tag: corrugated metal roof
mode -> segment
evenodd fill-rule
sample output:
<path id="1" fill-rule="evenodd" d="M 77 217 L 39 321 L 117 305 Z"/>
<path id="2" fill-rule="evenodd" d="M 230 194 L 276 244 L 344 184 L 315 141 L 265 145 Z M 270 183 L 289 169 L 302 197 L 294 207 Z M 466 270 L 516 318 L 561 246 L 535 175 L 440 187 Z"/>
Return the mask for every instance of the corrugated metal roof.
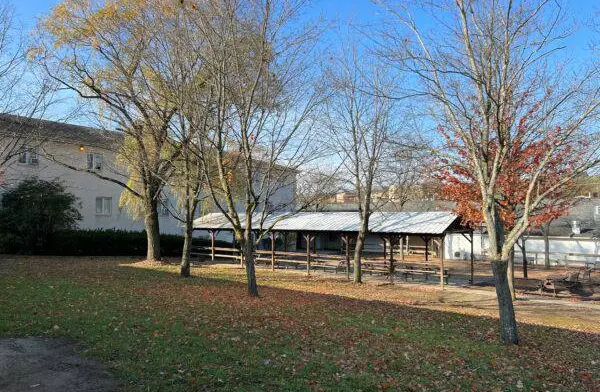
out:
<path id="1" fill-rule="evenodd" d="M 370 233 L 425 234 L 442 234 L 457 220 L 457 216 L 450 212 L 436 211 L 434 212 L 374 212 L 371 216 L 369 224 Z M 282 231 L 345 232 L 358 232 L 360 225 L 360 217 L 358 212 L 301 212 L 291 215 L 282 214 L 268 217 L 261 227 L 267 228 L 274 224 L 273 230 Z M 222 213 L 211 213 L 194 220 L 194 229 L 208 229 L 231 230 L 232 226 Z M 260 216 L 255 216 L 253 220 L 253 227 L 258 228 Z M 240 220 L 245 220 L 244 215 L 240 213 Z"/>

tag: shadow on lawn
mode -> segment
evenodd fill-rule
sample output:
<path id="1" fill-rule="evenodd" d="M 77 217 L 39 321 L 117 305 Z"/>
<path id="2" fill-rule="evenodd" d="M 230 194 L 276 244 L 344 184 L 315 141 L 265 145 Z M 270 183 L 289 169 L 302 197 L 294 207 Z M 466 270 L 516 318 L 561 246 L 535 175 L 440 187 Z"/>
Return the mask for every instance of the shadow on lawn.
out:
<path id="1" fill-rule="evenodd" d="M 525 390 L 595 390 L 600 372 L 596 363 L 600 349 L 600 334 L 576 332 L 568 329 L 519 323 L 522 346 L 506 347 L 498 344 L 497 319 L 486 315 L 465 315 L 454 310 L 428 309 L 416 304 L 395 302 L 379 293 L 393 294 L 403 287 L 356 286 L 349 282 L 311 280 L 296 274 L 258 270 L 261 298 L 251 298 L 246 295 L 245 275 L 242 269 L 208 268 L 194 269 L 192 278 L 179 278 L 177 265 L 144 265 L 130 259 L 65 259 L 55 258 L 36 261 L 31 258 L 8 264 L 8 271 L 17 274 L 28 271 L 22 279 L 33 278 L 20 286 L 39 303 L 38 291 L 52 280 L 56 285 L 58 305 L 49 301 L 50 312 L 67 312 L 76 327 L 75 337 L 90 340 L 92 345 L 106 345 L 106 358 L 118 358 L 123 364 L 122 374 L 128 375 L 149 361 L 156 373 L 169 364 L 177 375 L 182 363 L 193 363 L 210 388 L 232 376 L 229 388 L 268 389 L 254 383 L 270 376 L 273 389 L 289 383 L 306 387 L 312 379 L 332 390 L 376 390 L 375 384 L 392 378 L 396 382 L 391 389 L 450 389 L 513 389 L 519 379 L 525 381 Z M 353 374 L 355 384 L 338 384 L 341 373 Z M 95 339 L 87 336 L 92 327 L 98 328 Z M 159 384 L 163 379 L 160 374 L 154 376 Z M 426 379 L 427 388 L 418 387 Z M 434 298 L 437 293 L 424 293 Z"/>
<path id="2" fill-rule="evenodd" d="M 401 285 L 379 286 L 365 285 L 357 286 L 348 281 L 331 278 L 315 280 L 299 274 L 289 274 L 258 269 L 259 298 L 249 298 L 246 293 L 245 275 L 243 269 L 233 267 L 225 272 L 221 269 L 205 268 L 194 268 L 191 278 L 179 278 L 176 265 L 139 266 L 134 262 L 119 264 L 124 268 L 134 270 L 136 274 L 175 281 L 186 287 L 201 288 L 210 287 L 227 288 L 224 296 L 225 300 L 245 301 L 256 306 L 263 304 L 303 309 L 312 307 L 321 311 L 334 308 L 338 308 L 348 311 L 370 312 L 383 318 L 396 317 L 408 318 L 421 317 L 425 320 L 444 321 L 447 325 L 462 329 L 464 320 L 468 319 L 469 323 L 485 329 L 486 335 L 485 340 L 489 342 L 491 334 L 497 338 L 497 303 L 495 297 L 487 295 L 472 299 L 464 299 L 462 293 L 447 291 L 430 291 L 420 292 L 412 290 L 417 295 L 424 295 L 425 299 L 409 299 L 404 301 L 394 298 L 394 291 L 401 290 L 406 287 Z M 518 312 L 534 316 L 537 311 L 547 312 L 544 316 L 560 316 L 561 321 L 570 320 L 577 324 L 572 318 L 576 315 L 581 316 L 581 310 L 576 308 L 569 309 L 559 308 L 554 304 L 530 304 L 526 301 L 519 301 Z M 600 348 L 600 332 L 583 332 L 565 327 L 549 326 L 523 322 L 519 322 L 523 342 L 527 342 L 528 330 L 533 329 L 555 333 L 574 333 L 579 339 L 583 333 Z M 472 308 L 493 313 L 476 315 L 461 313 L 460 309 Z M 315 286 L 318 290 L 322 286 L 336 286 L 331 294 L 312 291 Z M 291 287 L 274 287 L 273 282 Z M 592 326 L 596 324 L 592 315 L 589 321 Z M 384 298 L 377 298 L 377 290 L 382 293 Z M 447 307 L 447 309 L 431 309 L 431 307 Z M 600 314 L 600 308 L 591 314 Z M 560 314 L 561 309 L 570 313 Z M 339 290 L 348 290 L 346 295 Z M 356 298 L 364 294 L 364 298 Z M 470 330 L 467 335 L 472 335 Z"/>

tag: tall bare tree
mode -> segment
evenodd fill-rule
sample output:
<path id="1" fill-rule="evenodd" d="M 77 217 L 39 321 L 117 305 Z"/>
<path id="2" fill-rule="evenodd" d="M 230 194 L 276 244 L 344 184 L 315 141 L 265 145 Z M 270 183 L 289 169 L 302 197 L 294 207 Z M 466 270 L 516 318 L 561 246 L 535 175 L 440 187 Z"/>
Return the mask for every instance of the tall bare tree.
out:
<path id="1" fill-rule="evenodd" d="M 355 47 L 349 47 L 344 53 L 334 60 L 327 75 L 327 79 L 331 82 L 331 92 L 327 101 L 324 126 L 329 130 L 330 149 L 338 155 L 348 176 L 349 187 L 356 192 L 360 217 L 360 225 L 354 253 L 354 283 L 362 283 L 361 256 L 368 231 L 370 217 L 373 211 L 373 196 L 374 188 L 383 175 L 384 162 L 390 162 L 393 155 L 392 148 L 393 142 L 399 134 L 399 128 L 396 122 L 396 102 L 384 94 L 392 84 L 389 73 L 378 64 L 371 62 Z"/>
<path id="2" fill-rule="evenodd" d="M 380 33 L 381 55 L 403 72 L 409 72 L 419 81 L 405 89 L 405 95 L 425 98 L 431 105 L 429 114 L 440 126 L 446 146 L 438 151 L 447 164 L 473 177 L 480 194 L 480 205 L 489 238 L 489 252 L 499 306 L 501 340 L 505 343 L 515 344 L 519 342 L 514 310 L 507 277 L 509 258 L 515 243 L 528 227 L 531 214 L 546 198 L 579 174 L 595 166 L 597 162 L 597 134 L 592 123 L 597 120 L 600 95 L 597 85 L 598 69 L 594 67 L 579 67 L 561 61 L 560 52 L 564 47 L 563 39 L 568 32 L 561 26 L 563 10 L 557 2 L 545 0 L 518 1 L 506 0 L 457 0 L 437 3 L 384 3 L 390 19 Z M 542 154 L 523 168 L 521 178 L 526 180 L 526 196 L 519 207 L 522 212 L 510 229 L 506 229 L 500 213 L 504 202 L 497 183 L 513 160 L 513 152 L 525 148 L 542 148 Z M 549 181 L 545 178 L 546 170 L 555 159 L 569 160 L 560 179 Z M 437 21 L 435 29 L 424 29 L 413 15 L 418 13 Z M 568 159 L 570 155 L 578 156 L 578 160 Z"/>
<path id="3" fill-rule="evenodd" d="M 254 263 L 254 248 L 261 235 L 266 231 L 265 223 L 268 217 L 279 210 L 295 209 L 295 205 L 286 205 L 278 195 L 287 189 L 294 192 L 295 176 L 301 165 L 311 159 L 312 142 L 310 138 L 312 115 L 319 102 L 313 83 L 311 56 L 317 31 L 313 26 L 302 27 L 294 24 L 305 2 L 300 0 L 258 0 L 252 1 L 220 0 L 204 4 L 196 15 L 195 29 L 205 42 L 202 57 L 205 64 L 205 85 L 197 85 L 197 95 L 204 97 L 208 94 L 212 101 L 212 120 L 205 136 L 195 140 L 207 191 L 216 210 L 221 212 L 232 225 L 237 240 L 243 249 L 248 285 L 248 293 L 252 296 L 258 295 Z"/>

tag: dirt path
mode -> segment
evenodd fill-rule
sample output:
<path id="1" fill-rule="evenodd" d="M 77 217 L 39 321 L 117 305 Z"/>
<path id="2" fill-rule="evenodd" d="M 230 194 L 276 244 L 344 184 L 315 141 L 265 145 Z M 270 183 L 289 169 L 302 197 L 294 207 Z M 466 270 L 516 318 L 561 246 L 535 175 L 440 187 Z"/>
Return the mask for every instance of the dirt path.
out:
<path id="1" fill-rule="evenodd" d="M 18 339 L 0 339 L 0 390 L 4 392 L 30 391 L 59 392 L 66 392 L 119 391 L 118 384 L 115 378 L 96 362 L 78 355 L 73 344 L 62 339 L 38 338 L 20 338 Z"/>

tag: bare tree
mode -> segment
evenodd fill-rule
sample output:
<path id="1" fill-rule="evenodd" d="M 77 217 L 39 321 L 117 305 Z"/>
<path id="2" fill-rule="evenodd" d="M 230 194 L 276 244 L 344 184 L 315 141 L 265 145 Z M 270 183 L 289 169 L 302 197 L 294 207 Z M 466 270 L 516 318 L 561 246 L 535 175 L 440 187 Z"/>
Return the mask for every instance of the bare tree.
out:
<path id="1" fill-rule="evenodd" d="M 395 101 L 384 94 L 392 84 L 388 73 L 378 64 L 372 63 L 354 47 L 350 47 L 339 58 L 334 59 L 327 76 L 331 83 L 331 92 L 326 104 L 325 125 L 329 131 L 330 147 L 343 163 L 343 168 L 348 174 L 347 180 L 351 188 L 356 192 L 360 217 L 360 224 L 354 254 L 354 283 L 361 283 L 361 255 L 369 225 L 369 220 L 373 210 L 373 201 L 374 187 L 382 177 L 384 161 L 391 159 L 392 142 L 399 133 L 399 128 L 395 120 Z"/>
<path id="2" fill-rule="evenodd" d="M 296 197 L 299 209 L 314 211 L 322 211 L 327 205 L 332 197 L 343 190 L 343 186 L 344 182 L 339 172 L 339 163 L 330 163 L 335 169 L 332 171 L 326 171 L 317 169 L 313 170 L 306 170 L 298 174 L 297 183 Z"/>
<path id="3" fill-rule="evenodd" d="M 39 146 L 47 135 L 37 132 L 34 122 L 28 119 L 42 116 L 51 104 L 53 98 L 51 84 L 46 80 L 38 75 L 30 68 L 26 58 L 28 45 L 27 38 L 21 31 L 15 19 L 14 11 L 10 4 L 5 2 L 0 5 L 0 113 L 2 113 L 0 120 L 0 186 L 4 183 L 4 168 L 19 155 L 24 158 L 29 155 L 35 155 Z"/>
<path id="4" fill-rule="evenodd" d="M 420 3 L 426 15 L 438 22 L 435 29 L 425 30 L 418 23 L 408 5 L 385 4 L 390 20 L 381 33 L 381 54 L 403 72 L 409 72 L 419 81 L 405 89 L 405 95 L 425 98 L 431 105 L 430 116 L 437 122 L 446 138 L 446 149 L 439 154 L 449 165 L 471 175 L 479 192 L 481 211 L 489 237 L 489 251 L 499 305 L 501 341 L 507 343 L 518 344 L 517 326 L 507 276 L 510 254 L 517 240 L 529 226 L 531 214 L 547 197 L 579 174 L 595 166 L 597 162 L 597 135 L 592 124 L 597 118 L 600 94 L 596 84 L 598 73 L 597 68 L 581 68 L 574 72 L 558 60 L 567 31 L 561 28 L 562 8 L 555 2 L 544 0 L 521 1 L 501 0 L 488 1 L 458 0 L 439 3 Z M 497 183 L 511 162 L 515 149 L 534 148 L 540 153 L 522 171 L 521 179 L 526 180 L 526 191 L 520 216 L 508 230 L 502 219 L 503 198 Z M 549 180 L 545 177 L 547 167 L 557 160 L 565 161 L 561 178 Z"/>
<path id="5" fill-rule="evenodd" d="M 310 56 L 318 30 L 310 26 L 303 28 L 291 27 L 305 1 L 287 0 L 274 1 L 266 0 L 255 1 L 219 0 L 205 5 L 202 12 L 197 12 L 195 28 L 206 44 L 202 50 L 202 58 L 205 64 L 205 84 L 196 89 L 200 96 L 210 95 L 213 109 L 212 120 L 205 136 L 195 140 L 207 192 L 216 210 L 221 212 L 231 224 L 243 251 L 248 284 L 248 293 L 252 296 L 258 295 L 253 254 L 256 243 L 269 228 L 264 226 L 269 216 L 276 212 L 296 209 L 293 198 L 295 178 L 300 166 L 314 158 L 310 154 L 313 144 L 310 137 L 313 112 L 320 101 L 314 87 Z M 291 197 L 280 197 L 282 193 L 291 192 Z"/>

